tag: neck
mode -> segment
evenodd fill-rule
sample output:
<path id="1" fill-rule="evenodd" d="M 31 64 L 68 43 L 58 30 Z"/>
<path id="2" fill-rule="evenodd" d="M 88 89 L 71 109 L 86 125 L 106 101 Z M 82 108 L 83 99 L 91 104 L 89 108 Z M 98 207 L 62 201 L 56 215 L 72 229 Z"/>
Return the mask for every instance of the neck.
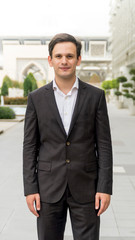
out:
<path id="1" fill-rule="evenodd" d="M 69 79 L 65 79 L 61 78 L 63 79 L 55 77 L 55 81 L 60 90 L 65 94 L 67 94 L 71 89 L 75 82 L 76 78 L 76 76 L 72 77 L 74 78 Z"/>

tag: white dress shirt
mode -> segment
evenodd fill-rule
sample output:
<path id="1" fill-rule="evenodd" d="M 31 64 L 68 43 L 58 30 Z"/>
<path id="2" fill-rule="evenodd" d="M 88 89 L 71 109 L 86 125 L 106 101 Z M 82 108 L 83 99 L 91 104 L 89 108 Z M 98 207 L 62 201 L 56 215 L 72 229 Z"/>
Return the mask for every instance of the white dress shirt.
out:
<path id="1" fill-rule="evenodd" d="M 53 86 L 55 98 L 59 112 L 60 115 L 66 132 L 68 136 L 68 133 L 72 117 L 72 116 L 74 109 L 76 101 L 78 90 L 79 85 L 77 76 L 76 79 L 76 80 L 72 88 L 68 93 L 67 95 L 62 92 L 58 87 L 54 79 L 53 82 Z"/>

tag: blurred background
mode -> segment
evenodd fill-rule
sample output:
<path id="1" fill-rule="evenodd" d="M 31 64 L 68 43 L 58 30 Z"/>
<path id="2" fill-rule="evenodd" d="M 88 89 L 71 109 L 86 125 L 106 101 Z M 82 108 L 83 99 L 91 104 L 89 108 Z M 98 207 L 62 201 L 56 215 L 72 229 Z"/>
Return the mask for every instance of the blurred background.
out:
<path id="1" fill-rule="evenodd" d="M 82 60 L 81 65 L 77 67 L 77 75 L 81 80 L 105 90 L 112 135 L 114 162 L 114 192 L 111 205 L 107 212 L 101 218 L 101 239 L 105 240 L 135 240 L 135 143 L 135 38 L 135 0 L 76 0 L 72 1 L 52 0 L 47 1 L 41 0 L 25 0 L 21 1 L 13 0 L 1 0 L 0 7 L 0 189 L 1 193 L 0 204 L 1 217 L 0 222 L 0 240 L 18 240 L 18 238 L 33 240 L 37 239 L 36 234 L 36 222 L 34 217 L 29 213 L 23 196 L 22 173 L 22 151 L 24 119 L 26 110 L 28 93 L 50 82 L 54 77 L 53 69 L 48 66 L 48 45 L 51 39 L 55 34 L 65 32 L 73 35 L 81 40 L 82 46 Z M 69 217 L 65 234 L 65 240 L 72 240 L 72 235 Z"/>

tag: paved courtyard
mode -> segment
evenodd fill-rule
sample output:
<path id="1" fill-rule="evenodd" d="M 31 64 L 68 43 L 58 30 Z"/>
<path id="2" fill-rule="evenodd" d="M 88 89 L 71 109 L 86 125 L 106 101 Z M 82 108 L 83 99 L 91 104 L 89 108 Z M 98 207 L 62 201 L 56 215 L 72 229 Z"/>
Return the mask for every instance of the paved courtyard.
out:
<path id="1" fill-rule="evenodd" d="M 107 212 L 104 213 L 101 217 L 101 240 L 135 240 L 135 116 L 129 116 L 128 110 L 124 109 L 118 110 L 113 104 L 109 104 L 108 107 L 112 136 L 114 164 L 114 194 L 112 198 L 111 204 Z M 23 122 L 19 122 L 0 135 L 0 240 L 37 240 L 36 229 L 36 218 L 28 211 L 23 193 L 22 170 L 22 154 L 23 132 Z M 72 240 L 72 234 L 69 217 L 68 217 L 65 234 L 65 240 Z"/>

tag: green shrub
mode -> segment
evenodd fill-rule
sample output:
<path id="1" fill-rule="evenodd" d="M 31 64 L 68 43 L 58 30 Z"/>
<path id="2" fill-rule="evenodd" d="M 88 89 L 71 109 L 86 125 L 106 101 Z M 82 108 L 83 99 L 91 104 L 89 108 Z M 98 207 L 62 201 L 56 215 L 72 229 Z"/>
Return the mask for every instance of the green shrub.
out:
<path id="1" fill-rule="evenodd" d="M 1 90 L 1 95 L 6 96 L 8 95 L 8 86 L 6 82 L 3 82 Z"/>
<path id="2" fill-rule="evenodd" d="M 24 87 L 24 97 L 28 96 L 29 92 L 30 92 L 38 88 L 36 80 L 32 73 L 29 73 L 25 79 L 24 80 L 23 89 Z"/>
<path id="3" fill-rule="evenodd" d="M 122 84 L 122 86 L 128 88 L 132 88 L 133 86 L 133 84 L 131 83 L 126 83 Z"/>
<path id="4" fill-rule="evenodd" d="M 131 94 L 130 93 L 126 93 L 122 95 L 125 96 L 127 98 L 131 98 Z"/>
<path id="5" fill-rule="evenodd" d="M 15 112 L 11 109 L 8 107 L 0 107 L 0 119 L 14 119 L 15 117 Z"/>
<path id="6" fill-rule="evenodd" d="M 33 91 L 32 90 L 32 82 L 31 81 L 27 76 L 24 80 L 24 85 L 23 83 L 24 91 L 24 97 L 28 96 L 29 92 Z"/>
<path id="7" fill-rule="evenodd" d="M 127 89 L 123 89 L 122 92 L 127 93 L 129 93 L 129 90 Z"/>
<path id="8" fill-rule="evenodd" d="M 117 80 L 118 79 L 112 79 L 111 84 L 111 88 L 114 89 L 118 89 L 119 88 L 119 84 Z"/>
<path id="9" fill-rule="evenodd" d="M 119 91 L 116 91 L 115 94 L 117 96 L 121 96 L 123 94 Z"/>
<path id="10" fill-rule="evenodd" d="M 135 82 L 135 77 L 134 75 L 131 79 L 131 80 Z"/>
<path id="11" fill-rule="evenodd" d="M 3 83 L 6 83 L 8 88 L 18 88 L 23 89 L 23 83 L 15 80 L 13 80 L 8 76 L 6 75 L 3 79 Z"/>
<path id="12" fill-rule="evenodd" d="M 3 83 L 6 82 L 6 83 L 8 87 L 8 88 L 12 87 L 12 81 L 9 76 L 6 75 L 3 79 Z"/>
<path id="13" fill-rule="evenodd" d="M 14 98 L 4 97 L 4 103 L 8 105 L 27 105 L 27 97 L 18 97 Z"/>
<path id="14" fill-rule="evenodd" d="M 123 95 L 126 96 L 124 97 L 131 98 L 133 100 L 133 104 L 135 104 L 135 96 L 132 94 L 127 93 Z"/>
<path id="15" fill-rule="evenodd" d="M 135 75 L 135 68 L 131 69 L 130 68 L 129 74 L 131 75 Z"/>
<path id="16" fill-rule="evenodd" d="M 121 76 L 117 78 L 117 80 L 119 83 L 126 82 L 127 82 L 127 78 L 125 76 Z"/>
<path id="17" fill-rule="evenodd" d="M 106 80 L 102 82 L 101 86 L 104 90 L 108 90 L 111 89 L 111 81 L 110 80 Z"/>
<path id="18" fill-rule="evenodd" d="M 135 89 L 134 89 L 130 91 L 133 93 L 135 93 Z"/>

